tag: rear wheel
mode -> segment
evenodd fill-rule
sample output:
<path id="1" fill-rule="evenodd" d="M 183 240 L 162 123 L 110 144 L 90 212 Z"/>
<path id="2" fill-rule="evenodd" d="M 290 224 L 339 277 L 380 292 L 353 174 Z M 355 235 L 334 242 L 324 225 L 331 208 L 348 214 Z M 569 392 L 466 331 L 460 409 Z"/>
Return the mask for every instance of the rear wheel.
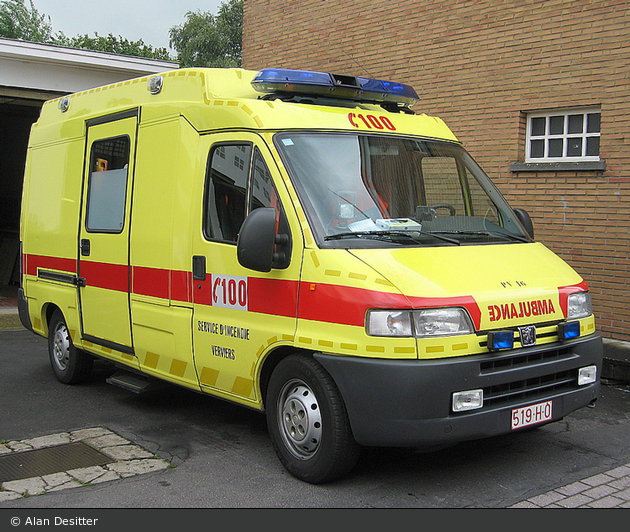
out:
<path id="1" fill-rule="evenodd" d="M 331 481 L 348 473 L 355 466 L 359 453 L 359 447 L 354 440 L 343 400 L 333 380 L 318 362 L 308 355 L 296 354 L 286 358 L 278 364 L 271 377 L 268 388 L 266 404 L 268 429 L 276 452 L 284 467 L 294 476 L 307 482 L 316 484 Z"/>
<path id="2" fill-rule="evenodd" d="M 53 314 L 49 324 L 48 347 L 50 360 L 53 371 L 57 379 L 61 382 L 67 384 L 75 384 L 83 381 L 90 375 L 93 364 L 93 357 L 75 347 L 73 343 L 62 313 L 57 309 Z"/>

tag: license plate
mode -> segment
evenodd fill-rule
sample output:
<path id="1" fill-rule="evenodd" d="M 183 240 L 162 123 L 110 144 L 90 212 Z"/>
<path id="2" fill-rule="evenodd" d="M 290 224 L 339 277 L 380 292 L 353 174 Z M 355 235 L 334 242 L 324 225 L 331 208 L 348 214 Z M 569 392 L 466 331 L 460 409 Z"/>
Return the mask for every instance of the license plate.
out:
<path id="1" fill-rule="evenodd" d="M 512 410 L 511 425 L 511 429 L 513 430 L 551 420 L 552 418 L 552 400 Z"/>

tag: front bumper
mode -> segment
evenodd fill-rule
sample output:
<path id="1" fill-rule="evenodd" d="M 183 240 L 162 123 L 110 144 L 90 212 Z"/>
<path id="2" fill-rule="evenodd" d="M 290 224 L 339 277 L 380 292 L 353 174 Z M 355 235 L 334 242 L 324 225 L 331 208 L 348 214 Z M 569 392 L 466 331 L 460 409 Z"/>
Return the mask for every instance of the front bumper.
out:
<path id="1" fill-rule="evenodd" d="M 334 379 L 344 399 L 355 439 L 362 445 L 420 447 L 483 438 L 511 432 L 511 418 L 513 409 L 549 400 L 553 401 L 552 421 L 559 420 L 568 414 L 593 402 L 598 396 L 603 353 L 601 335 L 595 334 L 577 340 L 502 352 L 443 359 L 402 361 L 316 354 L 316 358 Z M 452 392 L 477 389 L 484 389 L 484 405 L 481 409 L 457 413 L 451 412 Z M 577 369 L 589 365 L 597 365 L 598 382 L 581 386 L 577 385 Z"/>

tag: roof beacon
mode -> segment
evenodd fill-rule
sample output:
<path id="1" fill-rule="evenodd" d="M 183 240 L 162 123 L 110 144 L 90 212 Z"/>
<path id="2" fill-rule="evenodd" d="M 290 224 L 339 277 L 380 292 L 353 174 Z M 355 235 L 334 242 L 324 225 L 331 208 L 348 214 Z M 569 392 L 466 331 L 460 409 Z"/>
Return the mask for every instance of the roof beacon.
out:
<path id="1" fill-rule="evenodd" d="M 415 90 L 410 85 L 375 79 L 318 72 L 287 69 L 264 69 L 259 71 L 252 81 L 252 85 L 257 91 L 280 96 L 307 95 L 382 104 L 402 104 L 405 108 L 416 103 L 419 98 Z"/>

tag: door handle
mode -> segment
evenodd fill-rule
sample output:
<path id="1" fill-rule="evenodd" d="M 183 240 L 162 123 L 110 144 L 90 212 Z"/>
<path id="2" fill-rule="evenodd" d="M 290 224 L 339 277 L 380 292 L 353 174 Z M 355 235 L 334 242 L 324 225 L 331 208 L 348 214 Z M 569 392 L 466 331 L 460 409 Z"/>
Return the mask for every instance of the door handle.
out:
<path id="1" fill-rule="evenodd" d="M 88 239 L 81 239 L 80 244 L 80 252 L 82 256 L 89 256 L 90 254 L 90 240 Z"/>
<path id="2" fill-rule="evenodd" d="M 206 256 L 193 256 L 192 270 L 193 278 L 194 280 L 198 280 L 205 281 L 206 279 Z"/>

